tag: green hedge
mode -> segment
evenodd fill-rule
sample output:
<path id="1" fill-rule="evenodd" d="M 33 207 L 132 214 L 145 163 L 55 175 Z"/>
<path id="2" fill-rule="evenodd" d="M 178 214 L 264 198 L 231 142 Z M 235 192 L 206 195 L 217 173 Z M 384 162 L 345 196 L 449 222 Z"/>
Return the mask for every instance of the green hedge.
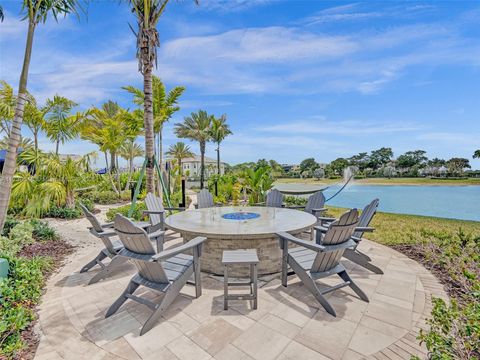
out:
<path id="1" fill-rule="evenodd" d="M 0 258 L 6 258 L 9 264 L 9 273 L 7 278 L 0 281 L 0 359 L 12 359 L 19 358 L 21 352 L 25 346 L 22 336 L 22 332 L 29 327 L 36 318 L 35 307 L 40 298 L 45 280 L 44 274 L 53 268 L 54 264 L 49 257 L 36 257 L 29 259 L 17 255 L 23 248 L 36 242 L 36 238 L 43 240 L 51 240 L 59 235 L 45 223 L 38 221 L 19 222 L 8 230 L 8 236 L 0 236 Z"/>

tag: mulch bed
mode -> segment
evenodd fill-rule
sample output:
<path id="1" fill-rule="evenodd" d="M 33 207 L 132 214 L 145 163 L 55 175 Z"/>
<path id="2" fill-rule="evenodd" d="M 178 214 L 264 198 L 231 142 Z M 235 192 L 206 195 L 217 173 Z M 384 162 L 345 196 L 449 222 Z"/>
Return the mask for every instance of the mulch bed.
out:
<path id="1" fill-rule="evenodd" d="M 72 253 L 75 247 L 62 240 L 51 240 L 49 241 L 44 241 L 35 243 L 24 247 L 18 255 L 27 258 L 32 258 L 36 256 L 49 257 L 53 259 L 54 266 L 46 273 L 44 274 L 46 282 L 53 272 L 62 266 L 66 256 Z M 34 332 L 34 327 L 37 321 L 33 321 L 22 333 L 22 338 L 26 345 L 24 349 L 20 353 L 16 355 L 15 360 L 31 360 L 34 358 L 39 341 L 38 335 Z"/>
<path id="2" fill-rule="evenodd" d="M 453 280 L 451 275 L 443 269 L 434 263 L 426 259 L 424 250 L 421 245 L 417 244 L 400 244 L 398 245 L 391 245 L 391 247 L 423 265 L 427 269 L 433 273 L 436 278 L 440 281 L 446 291 L 448 296 L 456 299 L 460 299 L 464 293 L 463 287 L 457 282 Z"/>

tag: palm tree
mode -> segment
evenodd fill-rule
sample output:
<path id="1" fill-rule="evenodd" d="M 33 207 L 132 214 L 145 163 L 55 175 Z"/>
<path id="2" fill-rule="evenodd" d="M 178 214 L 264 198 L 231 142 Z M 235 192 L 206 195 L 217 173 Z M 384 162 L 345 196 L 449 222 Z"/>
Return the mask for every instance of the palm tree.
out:
<path id="1" fill-rule="evenodd" d="M 204 163 L 205 157 L 206 143 L 211 140 L 211 124 L 214 117 L 210 115 L 205 111 L 199 109 L 198 113 L 192 113 L 190 117 L 185 117 L 183 123 L 175 123 L 175 132 L 178 137 L 188 139 L 199 142 L 200 148 L 201 163 L 200 174 L 200 186 L 203 190 L 205 177 L 205 168 Z"/>
<path id="2" fill-rule="evenodd" d="M 159 166 L 162 170 L 163 160 L 163 144 L 162 133 L 164 124 L 169 121 L 174 113 L 180 110 L 179 106 L 177 105 L 179 97 L 183 94 L 185 88 L 181 86 L 177 86 L 170 90 L 167 95 L 165 86 L 159 77 L 153 75 L 152 78 L 153 100 L 154 136 L 158 141 L 158 146 Z M 144 104 L 144 92 L 140 89 L 130 86 L 126 86 L 122 88 L 134 95 L 134 103 L 143 106 Z"/>
<path id="3" fill-rule="evenodd" d="M 133 162 L 135 158 L 144 156 L 144 150 L 140 145 L 135 143 L 134 139 L 129 139 L 119 148 L 118 153 L 121 157 L 128 161 L 129 167 L 129 176 L 124 190 L 127 190 L 133 174 Z"/>
<path id="4" fill-rule="evenodd" d="M 154 124 L 153 101 L 153 89 L 152 82 L 153 68 L 157 60 L 157 49 L 160 45 L 159 35 L 156 26 L 167 5 L 170 0 L 128 0 L 136 17 L 137 20 L 138 30 L 135 34 L 137 38 L 137 52 L 136 56 L 138 60 L 140 73 L 143 75 L 144 109 L 144 118 L 145 142 L 147 163 L 146 170 L 146 182 L 147 192 L 154 192 Z M 196 4 L 199 1 L 195 0 Z"/>
<path id="5" fill-rule="evenodd" d="M 24 107 L 27 94 L 27 84 L 34 34 L 37 25 L 41 22 L 46 22 L 49 13 L 57 20 L 60 15 L 66 15 L 71 13 L 78 14 L 77 9 L 79 6 L 79 0 L 23 0 L 23 10 L 25 14 L 24 19 L 28 19 L 28 31 L 25 52 L 16 101 L 14 117 L 12 124 L 12 129 L 9 135 L 9 144 L 5 161 L 2 173 L 0 199 L 0 229 L 2 229 L 5 221 L 11 193 L 11 186 L 16 167 L 17 148 L 21 139 L 21 130 L 23 119 Z"/>
<path id="6" fill-rule="evenodd" d="M 70 115 L 72 108 L 78 105 L 73 101 L 59 95 L 55 95 L 53 99 L 47 99 L 46 106 L 46 112 L 47 116 L 45 124 L 45 129 L 48 137 L 56 144 L 55 152 L 58 156 L 60 143 L 64 144 L 64 143 L 78 136 L 80 123 L 83 119 L 83 113 L 78 113 L 75 115 Z"/>
<path id="7" fill-rule="evenodd" d="M 3 21 L 4 19 L 4 15 L 2 6 L 0 6 L 0 21 L 4 22 Z"/>
<path id="8" fill-rule="evenodd" d="M 86 119 L 80 127 L 80 133 L 82 138 L 98 145 L 102 152 L 110 154 L 110 165 L 109 174 L 116 173 L 117 156 L 120 148 L 127 140 L 135 139 L 140 131 L 140 125 L 133 114 L 119 106 L 116 102 L 110 101 L 102 105 L 102 109 L 94 108 L 87 111 Z M 112 179 L 112 188 L 118 193 L 121 191 L 120 187 L 117 188 Z"/>
<path id="9" fill-rule="evenodd" d="M 41 130 L 45 130 L 47 124 L 45 118 L 45 116 L 48 111 L 48 107 L 38 107 L 35 99 L 32 94 L 28 94 L 28 99 L 25 105 L 24 117 L 24 121 L 32 133 L 34 138 L 34 146 L 37 151 L 38 149 L 38 137 Z"/>
<path id="10" fill-rule="evenodd" d="M 179 173 L 181 177 L 183 174 L 182 163 L 182 159 L 194 156 L 193 152 L 189 149 L 191 148 L 183 142 L 177 142 L 169 147 L 169 149 L 166 153 L 167 155 L 172 157 L 176 161 L 179 168 Z"/>
<path id="11" fill-rule="evenodd" d="M 221 172 L 220 169 L 220 144 L 227 136 L 232 134 L 232 132 L 229 127 L 229 126 L 226 122 L 227 118 L 225 113 L 219 118 L 213 118 L 211 126 L 211 135 L 212 141 L 216 143 L 218 148 L 216 149 L 217 155 L 217 173 L 219 176 Z"/>
<path id="12" fill-rule="evenodd" d="M 5 81 L 1 80 L 0 83 L 1 87 L 0 88 L 0 131 L 5 133 L 7 137 L 10 134 L 11 122 L 13 120 L 16 101 L 16 99 L 13 88 Z"/>
<path id="13" fill-rule="evenodd" d="M 473 155 L 473 158 L 480 158 L 480 149 L 478 150 L 476 150 Z"/>

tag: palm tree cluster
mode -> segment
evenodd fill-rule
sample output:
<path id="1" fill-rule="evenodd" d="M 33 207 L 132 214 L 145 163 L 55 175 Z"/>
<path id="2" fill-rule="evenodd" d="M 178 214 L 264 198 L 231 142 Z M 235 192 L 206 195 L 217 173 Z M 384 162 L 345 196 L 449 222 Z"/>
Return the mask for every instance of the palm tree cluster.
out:
<path id="1" fill-rule="evenodd" d="M 201 159 L 200 178 L 200 187 L 203 188 L 205 179 L 205 161 L 206 143 L 212 141 L 217 145 L 217 171 L 220 175 L 220 144 L 228 135 L 232 134 L 229 126 L 226 122 L 226 116 L 225 114 L 218 118 L 213 115 L 209 115 L 205 110 L 200 110 L 196 113 L 192 113 L 190 117 L 185 117 L 183 123 L 175 123 L 175 134 L 180 138 L 186 138 L 199 143 L 199 147 Z"/>

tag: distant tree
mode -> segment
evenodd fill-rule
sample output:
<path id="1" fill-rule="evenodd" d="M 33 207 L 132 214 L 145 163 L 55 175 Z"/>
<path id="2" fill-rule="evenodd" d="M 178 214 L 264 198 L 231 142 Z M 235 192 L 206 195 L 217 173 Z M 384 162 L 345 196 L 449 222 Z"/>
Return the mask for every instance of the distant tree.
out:
<path id="1" fill-rule="evenodd" d="M 135 143 L 135 140 L 132 138 L 126 141 L 118 150 L 118 155 L 128 161 L 129 169 L 129 173 L 127 181 L 124 190 L 127 190 L 130 185 L 130 182 L 132 178 L 134 166 L 134 159 L 138 157 L 144 157 L 144 150 L 140 145 Z"/>
<path id="2" fill-rule="evenodd" d="M 300 163 L 300 171 L 302 174 L 306 171 L 311 173 L 312 172 L 319 167 L 319 165 L 315 160 L 314 158 L 307 158 Z"/>
<path id="3" fill-rule="evenodd" d="M 259 159 L 256 163 L 254 169 L 255 170 L 259 169 L 260 168 L 271 167 L 266 159 Z"/>
<path id="4" fill-rule="evenodd" d="M 232 134 L 229 125 L 226 123 L 227 119 L 226 114 L 224 114 L 219 118 L 213 118 L 210 131 L 211 131 L 211 138 L 213 142 L 217 144 L 216 153 L 217 151 L 217 174 L 220 175 L 221 171 L 220 172 L 221 167 L 220 154 L 220 145 L 223 140 L 228 136 Z"/>
<path id="5" fill-rule="evenodd" d="M 408 169 L 413 167 L 416 166 L 420 168 L 425 165 L 428 159 L 426 155 L 426 151 L 420 150 L 416 150 L 414 151 L 408 151 L 404 154 L 400 155 L 397 159 L 397 166 L 401 168 L 408 168 Z"/>
<path id="6" fill-rule="evenodd" d="M 374 168 L 372 169 L 377 169 L 389 163 L 393 157 L 393 152 L 391 148 L 387 147 L 383 147 L 379 149 L 371 151 L 369 158 L 369 164 L 368 162 L 369 167 Z"/>
<path id="7" fill-rule="evenodd" d="M 438 168 L 446 165 L 446 160 L 437 158 L 432 158 L 434 159 L 428 160 L 427 165 L 433 167 L 438 167 Z"/>
<path id="8" fill-rule="evenodd" d="M 200 177 L 200 186 L 203 190 L 205 177 L 205 159 L 206 143 L 211 140 L 211 124 L 214 117 L 203 110 L 200 110 L 196 113 L 192 113 L 190 117 L 185 117 L 183 123 L 175 123 L 175 133 L 178 137 L 190 139 L 199 143 L 201 160 Z"/>
<path id="9" fill-rule="evenodd" d="M 367 152 L 362 152 L 357 155 L 355 155 L 349 158 L 350 165 L 356 166 L 359 170 L 359 171 L 363 171 L 367 168 L 369 164 L 369 160 L 370 160 Z"/>
<path id="10" fill-rule="evenodd" d="M 335 175 L 340 175 L 340 177 L 343 173 L 343 170 L 349 166 L 349 162 L 347 159 L 343 158 L 337 158 L 329 164 L 330 168 Z"/>
<path id="11" fill-rule="evenodd" d="M 478 150 L 476 150 L 473 155 L 473 158 L 480 158 L 480 149 Z"/>
<path id="12" fill-rule="evenodd" d="M 319 179 L 325 177 L 325 170 L 321 168 L 317 168 L 314 172 L 313 174 L 315 178 Z"/>
<path id="13" fill-rule="evenodd" d="M 447 161 L 447 166 L 450 172 L 456 175 L 462 175 L 465 168 L 471 168 L 470 163 L 469 165 L 469 160 L 465 158 L 451 158 L 451 159 Z"/>
<path id="14" fill-rule="evenodd" d="M 269 160 L 269 165 L 272 169 L 272 175 L 275 177 L 280 177 L 285 175 L 285 172 L 283 168 L 277 161 L 273 160 Z"/>
<path id="15" fill-rule="evenodd" d="M 169 156 L 170 156 L 175 159 L 176 162 L 179 167 L 179 173 L 181 177 L 183 174 L 182 164 L 182 160 L 189 157 L 193 157 L 194 155 L 195 154 L 191 151 L 190 147 L 183 142 L 177 142 L 169 147 L 168 151 L 165 153 Z"/>

